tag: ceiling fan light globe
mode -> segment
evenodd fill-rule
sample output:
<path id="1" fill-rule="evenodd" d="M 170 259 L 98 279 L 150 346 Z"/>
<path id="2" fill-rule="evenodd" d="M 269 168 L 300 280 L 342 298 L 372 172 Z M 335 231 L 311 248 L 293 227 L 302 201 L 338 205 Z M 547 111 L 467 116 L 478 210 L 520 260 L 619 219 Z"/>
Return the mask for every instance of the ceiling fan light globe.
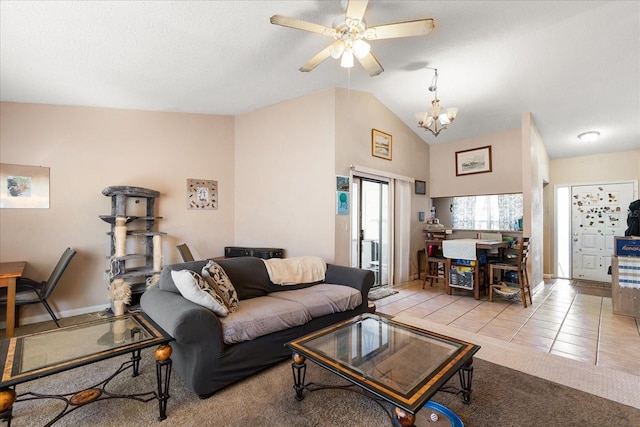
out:
<path id="1" fill-rule="evenodd" d="M 354 66 L 354 62 L 353 53 L 351 49 L 346 49 L 342 55 L 341 62 L 341 67 L 346 68 L 351 68 Z"/>
<path id="2" fill-rule="evenodd" d="M 358 40 L 356 40 L 353 44 L 353 51 L 358 58 L 363 58 L 365 57 L 369 54 L 370 50 L 370 44 L 361 39 Z"/>
<path id="3" fill-rule="evenodd" d="M 335 59 L 337 59 L 341 57 L 341 56 L 344 52 L 346 47 L 344 42 L 342 42 L 337 45 L 331 45 L 330 48 L 330 55 Z"/>

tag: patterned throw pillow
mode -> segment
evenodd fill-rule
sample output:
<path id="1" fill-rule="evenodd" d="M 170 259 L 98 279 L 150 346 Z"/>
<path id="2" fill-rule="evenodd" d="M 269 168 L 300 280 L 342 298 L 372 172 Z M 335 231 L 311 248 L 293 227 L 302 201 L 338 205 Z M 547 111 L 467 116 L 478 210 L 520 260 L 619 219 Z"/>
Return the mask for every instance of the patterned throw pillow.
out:
<path id="1" fill-rule="evenodd" d="M 230 313 L 237 312 L 239 301 L 237 293 L 230 279 L 221 266 L 213 261 L 209 261 L 202 270 L 202 275 L 204 278 L 213 288 L 217 290 L 224 301 Z"/>
<path id="2" fill-rule="evenodd" d="M 182 270 L 178 271 L 171 271 L 172 278 L 181 295 L 186 299 L 211 310 L 217 315 L 223 317 L 227 316 L 229 312 L 222 298 L 217 293 L 198 273 L 188 270 Z"/>

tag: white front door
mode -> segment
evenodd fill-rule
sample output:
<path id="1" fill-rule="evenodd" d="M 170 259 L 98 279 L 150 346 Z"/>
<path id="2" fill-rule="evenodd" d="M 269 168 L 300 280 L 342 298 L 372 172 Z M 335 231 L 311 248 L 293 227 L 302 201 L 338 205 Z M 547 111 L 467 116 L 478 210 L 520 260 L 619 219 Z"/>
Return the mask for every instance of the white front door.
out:
<path id="1" fill-rule="evenodd" d="M 611 282 L 611 277 L 608 273 L 614 251 L 614 236 L 623 236 L 627 226 L 626 220 L 629 206 L 635 199 L 635 183 L 628 183 L 572 186 L 572 193 L 572 278 L 604 282 Z"/>

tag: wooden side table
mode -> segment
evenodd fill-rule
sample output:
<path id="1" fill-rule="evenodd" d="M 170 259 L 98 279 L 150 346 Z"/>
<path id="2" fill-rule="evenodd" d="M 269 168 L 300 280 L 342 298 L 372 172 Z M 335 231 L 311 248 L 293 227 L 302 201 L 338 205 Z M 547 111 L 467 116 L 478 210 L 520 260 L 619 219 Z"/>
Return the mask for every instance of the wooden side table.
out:
<path id="1" fill-rule="evenodd" d="M 13 337 L 15 326 L 15 304 L 16 286 L 17 278 L 22 276 L 26 264 L 23 260 L 18 262 L 8 262 L 0 263 L 0 287 L 7 287 L 6 327 L 5 337 L 9 338 Z"/>

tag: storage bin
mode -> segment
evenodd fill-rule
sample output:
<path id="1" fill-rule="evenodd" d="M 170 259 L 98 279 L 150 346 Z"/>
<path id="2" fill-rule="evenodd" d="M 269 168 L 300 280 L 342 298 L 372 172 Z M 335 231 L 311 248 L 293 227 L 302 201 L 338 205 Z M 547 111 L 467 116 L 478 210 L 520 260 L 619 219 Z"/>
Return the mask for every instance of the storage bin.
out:
<path id="1" fill-rule="evenodd" d="M 450 269 L 449 280 L 449 286 L 452 287 L 470 290 L 474 290 L 474 276 L 473 269 L 469 267 L 453 267 Z"/>

